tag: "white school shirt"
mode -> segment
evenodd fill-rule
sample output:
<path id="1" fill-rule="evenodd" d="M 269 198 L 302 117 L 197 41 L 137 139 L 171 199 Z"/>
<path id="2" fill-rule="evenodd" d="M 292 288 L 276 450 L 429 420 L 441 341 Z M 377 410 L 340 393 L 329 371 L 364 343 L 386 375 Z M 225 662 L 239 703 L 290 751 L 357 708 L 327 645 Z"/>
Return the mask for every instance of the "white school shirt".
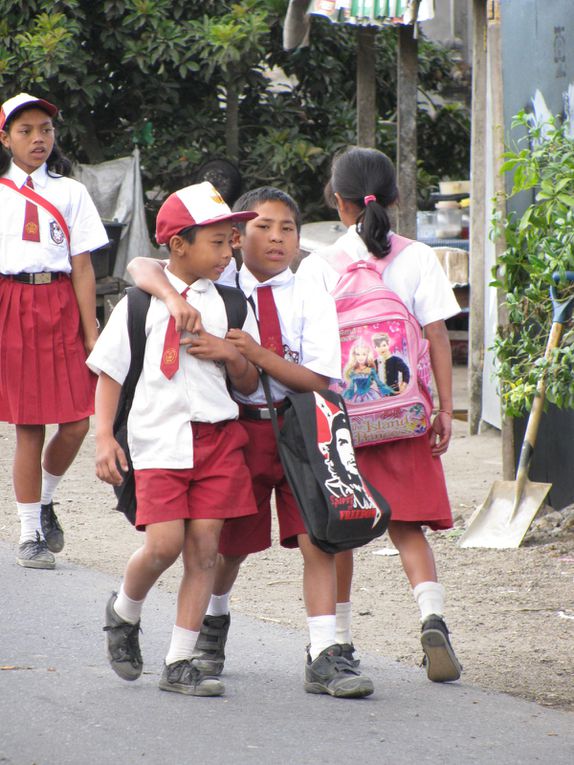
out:
<path id="1" fill-rule="evenodd" d="M 299 364 L 318 374 L 338 380 L 341 370 L 340 344 L 337 318 L 333 299 L 325 292 L 318 293 L 311 285 L 297 282 L 291 269 L 287 269 L 263 283 L 259 282 L 244 264 L 239 271 L 239 285 L 247 298 L 252 298 L 257 308 L 257 288 L 271 285 L 279 319 L 284 349 L 284 359 Z M 257 390 L 249 396 L 234 394 L 239 402 L 251 404 L 266 404 L 266 398 L 261 382 Z M 291 390 L 272 378 L 269 378 L 272 397 L 274 401 L 281 401 Z"/>
<path id="2" fill-rule="evenodd" d="M 422 327 L 433 322 L 447 319 L 459 313 L 460 309 L 449 281 L 436 255 L 429 246 L 420 242 L 414 241 L 399 253 L 384 271 L 382 278 L 385 285 L 399 296 Z M 340 279 L 340 274 L 321 256 L 322 250 L 318 250 L 303 259 L 297 271 L 296 278 L 316 287 L 321 285 L 331 293 Z M 363 241 L 357 233 L 354 225 L 328 249 L 335 248 L 345 251 L 354 261 L 368 258 L 369 254 Z"/>
<path id="3" fill-rule="evenodd" d="M 190 422 L 215 423 L 238 418 L 238 406 L 232 399 L 227 389 L 224 363 L 197 359 L 180 348 L 180 368 L 169 381 L 160 369 L 169 313 L 163 301 L 152 296 L 145 325 L 147 339 L 142 373 L 136 387 L 133 404 L 128 419 L 128 442 L 135 469 L 157 468 L 180 469 L 193 467 L 193 438 Z M 104 372 L 122 385 L 128 373 L 131 358 L 127 323 L 127 298 L 123 298 L 116 306 L 86 363 L 97 374 Z M 224 337 L 228 328 L 224 302 L 212 282 L 206 279 L 199 279 L 190 286 L 186 300 L 201 313 L 202 322 L 206 331 L 219 337 Z M 256 321 L 250 306 L 243 328 L 259 341 Z M 187 285 L 166 269 L 165 274 L 172 285 L 182 294 Z"/>
<path id="4" fill-rule="evenodd" d="M 45 163 L 31 174 L 34 190 L 59 210 L 67 224 L 70 232 L 70 251 L 63 231 L 50 213 L 38 204 L 38 214 L 40 234 L 40 242 L 24 241 L 22 237 L 25 216 L 26 200 L 21 194 L 0 184 L 0 273 L 7 274 L 48 271 L 71 273 L 71 265 L 69 257 L 97 249 L 108 243 L 108 236 L 95 206 L 85 186 L 76 180 L 62 176 L 50 176 Z M 12 162 L 8 170 L 2 177 L 12 180 L 20 189 L 26 184 L 28 174 Z"/>

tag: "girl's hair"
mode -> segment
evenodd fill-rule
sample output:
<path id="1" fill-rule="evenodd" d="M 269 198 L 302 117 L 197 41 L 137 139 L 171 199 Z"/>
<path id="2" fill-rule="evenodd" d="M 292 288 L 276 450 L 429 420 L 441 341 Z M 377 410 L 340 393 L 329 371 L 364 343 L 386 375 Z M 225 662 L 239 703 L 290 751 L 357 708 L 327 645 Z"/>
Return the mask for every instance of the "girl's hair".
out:
<path id="1" fill-rule="evenodd" d="M 264 203 L 277 201 L 283 204 L 290 210 L 293 215 L 298 234 L 301 228 L 302 221 L 299 207 L 293 198 L 287 193 L 275 187 L 269 186 L 263 186 L 244 193 L 235 203 L 232 208 L 233 212 L 253 211 L 257 207 Z M 245 230 L 245 222 L 240 222 L 233 224 L 243 233 Z"/>
<path id="2" fill-rule="evenodd" d="M 63 176 L 68 176 L 71 174 L 72 164 L 62 153 L 55 142 L 53 148 L 46 162 L 48 174 Z M 6 150 L 4 146 L 0 144 L 0 175 L 2 175 L 8 170 L 11 160 L 11 156 L 10 152 Z M 9 132 L 13 121 L 23 110 L 19 110 L 8 119 L 3 129 L 5 132 Z"/>
<path id="3" fill-rule="evenodd" d="M 361 209 L 356 221 L 357 232 L 370 253 L 379 258 L 385 257 L 390 252 L 390 243 L 388 237 L 391 227 L 387 208 L 399 200 L 394 167 L 390 159 L 383 153 L 375 149 L 353 147 L 334 157 L 331 170 L 331 177 L 325 189 L 325 200 L 332 206 L 336 206 L 334 194 L 338 193 L 344 200 L 351 202 Z M 373 195 L 375 199 L 365 204 L 365 198 Z"/>
<path id="4" fill-rule="evenodd" d="M 375 361 L 372 349 L 363 341 L 360 339 L 354 343 L 350 350 L 348 360 L 342 376 L 346 379 L 350 379 L 350 375 L 357 369 L 359 363 L 357 359 L 357 353 L 360 351 L 366 353 L 366 358 L 364 362 L 364 366 L 375 370 Z"/>

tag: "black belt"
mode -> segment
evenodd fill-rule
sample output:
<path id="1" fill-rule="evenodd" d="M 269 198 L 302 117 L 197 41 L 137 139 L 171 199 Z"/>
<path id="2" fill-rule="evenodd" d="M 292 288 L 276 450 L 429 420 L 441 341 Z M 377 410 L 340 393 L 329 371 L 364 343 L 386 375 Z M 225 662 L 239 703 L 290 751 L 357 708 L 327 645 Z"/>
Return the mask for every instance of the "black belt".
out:
<path id="1" fill-rule="evenodd" d="M 1 274 L 3 279 L 11 279 L 16 282 L 22 282 L 25 284 L 49 284 L 69 275 L 59 271 L 38 271 L 33 274 Z"/>
<path id="2" fill-rule="evenodd" d="M 37 272 L 33 273 L 5 274 L 0 275 L 4 278 L 9 279 L 23 283 L 35 285 L 49 284 L 56 280 L 68 276 L 68 274 L 61 272 Z"/>
<path id="3" fill-rule="evenodd" d="M 271 413 L 269 408 L 242 404 L 240 404 L 240 416 L 247 419 L 256 420 L 271 420 Z M 289 403 L 286 399 L 273 405 L 276 412 L 277 416 L 283 415 L 289 407 Z"/>

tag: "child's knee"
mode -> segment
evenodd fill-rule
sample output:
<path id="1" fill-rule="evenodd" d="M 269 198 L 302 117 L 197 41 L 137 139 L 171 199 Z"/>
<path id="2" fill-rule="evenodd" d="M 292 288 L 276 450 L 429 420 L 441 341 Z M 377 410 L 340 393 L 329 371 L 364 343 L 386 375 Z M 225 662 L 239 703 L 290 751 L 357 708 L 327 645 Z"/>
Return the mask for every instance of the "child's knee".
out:
<path id="1" fill-rule="evenodd" d="M 73 440 L 82 442 L 88 433 L 89 431 L 89 418 L 85 418 L 85 419 L 60 425 L 59 430 L 66 438 Z"/>
<path id="2" fill-rule="evenodd" d="M 181 544 L 166 540 L 157 540 L 151 541 L 147 540 L 144 549 L 146 559 L 149 566 L 156 571 L 164 571 L 175 563 L 181 551 Z"/>

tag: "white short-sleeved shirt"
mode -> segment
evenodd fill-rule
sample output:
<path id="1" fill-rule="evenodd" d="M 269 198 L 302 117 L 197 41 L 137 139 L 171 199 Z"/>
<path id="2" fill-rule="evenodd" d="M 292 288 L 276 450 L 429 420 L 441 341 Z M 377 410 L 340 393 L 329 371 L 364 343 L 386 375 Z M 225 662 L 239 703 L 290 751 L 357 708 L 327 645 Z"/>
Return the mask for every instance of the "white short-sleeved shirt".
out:
<path id="1" fill-rule="evenodd" d="M 318 374 L 338 379 L 341 371 L 340 346 L 337 318 L 333 299 L 326 292 L 318 293 L 316 289 L 308 284 L 297 282 L 292 271 L 288 269 L 261 284 L 243 264 L 239 274 L 239 285 L 247 298 L 252 298 L 257 308 L 257 287 L 262 286 L 271 286 L 278 314 L 284 347 L 284 359 L 300 364 Z M 256 392 L 248 397 L 236 394 L 237 400 L 243 403 L 258 404 L 267 403 L 261 382 Z M 270 377 L 271 393 L 274 401 L 281 401 L 290 390 Z"/>
<path id="2" fill-rule="evenodd" d="M 238 407 L 227 390 L 224 363 L 196 359 L 181 348 L 180 353 L 180 367 L 171 380 L 166 379 L 160 368 L 169 314 L 164 302 L 152 296 L 146 319 L 145 329 L 147 338 L 142 373 L 136 387 L 133 403 L 128 420 L 128 444 L 135 469 L 158 468 L 183 469 L 193 467 L 193 440 L 190 421 L 214 423 L 238 418 Z M 127 299 L 123 298 L 116 306 L 86 363 L 96 373 L 104 372 L 122 385 L 128 373 L 131 358 L 127 323 Z M 201 313 L 202 323 L 207 332 L 223 338 L 228 329 L 224 302 L 211 281 L 200 278 L 190 286 L 186 300 Z M 243 328 L 259 341 L 256 321 L 250 306 Z M 165 274 L 172 285 L 181 293 L 188 286 L 166 269 Z"/>
<path id="3" fill-rule="evenodd" d="M 447 319 L 459 313 L 460 309 L 449 281 L 432 248 L 420 242 L 415 241 L 404 248 L 387 267 L 382 276 L 383 283 L 400 297 L 422 327 L 433 322 Z M 296 279 L 315 286 L 322 285 L 331 293 L 341 276 L 320 254 L 327 250 L 319 250 L 303 259 L 297 271 Z M 356 232 L 354 225 L 328 249 L 344 250 L 354 262 L 369 257 L 365 244 Z"/>
<path id="4" fill-rule="evenodd" d="M 22 237 L 25 217 L 26 199 L 14 190 L 0 184 L 0 273 L 10 274 L 47 271 L 71 273 L 69 254 L 73 256 L 102 247 L 108 243 L 108 237 L 95 206 L 84 185 L 71 178 L 49 175 L 45 163 L 31 174 L 34 190 L 59 210 L 68 226 L 70 234 L 70 251 L 62 230 L 51 214 L 42 207 L 38 206 L 40 242 L 24 241 Z M 25 185 L 28 175 L 13 162 L 3 177 L 13 181 L 20 188 Z"/>

